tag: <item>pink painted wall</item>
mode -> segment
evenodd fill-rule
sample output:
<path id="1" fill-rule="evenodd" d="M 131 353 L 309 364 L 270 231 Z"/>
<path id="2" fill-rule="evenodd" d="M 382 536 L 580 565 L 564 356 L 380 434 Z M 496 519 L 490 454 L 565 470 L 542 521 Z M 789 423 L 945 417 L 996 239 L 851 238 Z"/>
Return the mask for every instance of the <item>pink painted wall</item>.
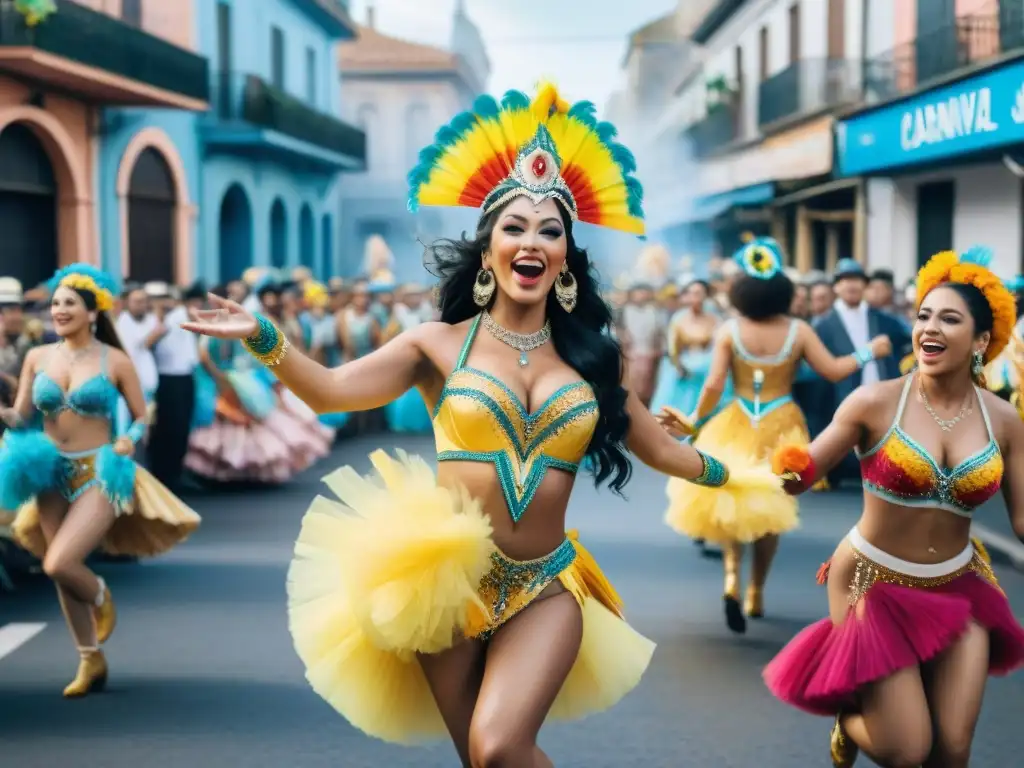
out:
<path id="1" fill-rule="evenodd" d="M 11 122 L 23 122 L 32 128 L 43 144 L 52 161 L 58 188 L 58 240 L 59 262 L 65 264 L 80 260 L 98 264 L 98 237 L 95 226 L 93 187 L 96 154 L 92 150 L 93 139 L 90 135 L 91 109 L 84 103 L 53 93 L 46 93 L 46 110 L 28 105 L 31 89 L 22 83 L 0 76 L 0 131 Z"/>
<path id="2" fill-rule="evenodd" d="M 153 35 L 161 37 L 178 46 L 191 50 L 195 50 L 194 0 L 142 0 L 142 28 Z M 81 4 L 116 17 L 120 17 L 122 8 L 122 0 L 74 0 Z"/>

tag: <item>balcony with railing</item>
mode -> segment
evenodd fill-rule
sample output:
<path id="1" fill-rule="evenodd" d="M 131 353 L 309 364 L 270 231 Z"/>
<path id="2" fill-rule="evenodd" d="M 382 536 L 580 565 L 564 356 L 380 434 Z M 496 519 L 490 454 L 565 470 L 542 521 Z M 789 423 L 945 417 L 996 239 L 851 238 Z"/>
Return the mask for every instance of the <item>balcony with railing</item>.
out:
<path id="1" fill-rule="evenodd" d="M 107 15 L 67 0 L 59 0 L 56 11 L 32 28 L 12 0 L 0 0 L 0 71 L 49 89 L 66 92 L 80 99 L 108 106 L 149 106 L 204 110 L 210 93 L 207 59 Z"/>
<path id="2" fill-rule="evenodd" d="M 275 157 L 310 170 L 335 171 L 341 170 L 360 171 L 366 168 L 366 137 L 363 131 L 329 114 L 321 112 L 257 76 L 232 73 L 216 73 L 213 78 L 211 109 L 204 119 L 201 131 L 206 147 L 210 150 L 245 156 Z"/>
<path id="3" fill-rule="evenodd" d="M 861 68 L 859 63 L 842 59 L 804 59 L 795 62 L 785 69 L 761 82 L 758 88 L 758 124 L 762 128 L 781 121 L 814 114 L 841 107 L 856 102 L 861 98 L 860 77 Z"/>
<path id="4" fill-rule="evenodd" d="M 328 33 L 340 38 L 351 38 L 356 36 L 356 26 L 350 15 L 350 5 L 349 0 L 291 0 L 325 28 Z"/>
<path id="5" fill-rule="evenodd" d="M 865 91 L 869 101 L 885 101 L 913 91 L 929 82 L 950 76 L 958 70 L 974 65 L 979 65 L 1005 53 L 1024 48 L 1024 2 L 1001 2 L 997 12 L 959 17 L 954 23 L 928 33 L 866 62 L 864 70 Z"/>
<path id="6" fill-rule="evenodd" d="M 736 108 L 732 103 L 724 102 L 719 102 L 710 107 L 706 116 L 701 120 L 689 126 L 686 131 L 686 135 L 691 142 L 693 156 L 699 159 L 707 157 L 738 138 L 738 124 L 739 116 Z"/>

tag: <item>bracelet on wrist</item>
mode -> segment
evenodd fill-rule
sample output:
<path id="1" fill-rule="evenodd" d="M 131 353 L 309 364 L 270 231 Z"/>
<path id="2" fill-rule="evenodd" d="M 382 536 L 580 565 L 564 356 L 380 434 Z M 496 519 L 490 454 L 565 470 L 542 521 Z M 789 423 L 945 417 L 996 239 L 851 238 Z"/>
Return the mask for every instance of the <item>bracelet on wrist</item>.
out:
<path id="1" fill-rule="evenodd" d="M 729 479 L 729 472 L 727 467 L 721 462 L 714 457 L 697 450 L 702 462 L 703 470 L 700 476 L 690 479 L 689 482 L 699 485 L 716 488 L 725 485 Z"/>
<path id="2" fill-rule="evenodd" d="M 131 440 L 133 444 L 137 444 L 142 440 L 145 435 L 147 426 L 144 419 L 136 419 L 129 427 L 126 431 L 125 436 Z"/>
<path id="3" fill-rule="evenodd" d="M 285 358 L 290 348 L 290 344 L 284 334 L 265 316 L 258 314 L 255 316 L 257 323 L 257 331 L 252 335 L 243 339 L 243 347 L 264 366 L 275 367 Z"/>
<path id="4" fill-rule="evenodd" d="M 868 344 L 860 347 L 853 353 L 858 365 L 858 368 L 862 369 L 866 364 L 874 360 L 874 355 L 872 349 Z"/>

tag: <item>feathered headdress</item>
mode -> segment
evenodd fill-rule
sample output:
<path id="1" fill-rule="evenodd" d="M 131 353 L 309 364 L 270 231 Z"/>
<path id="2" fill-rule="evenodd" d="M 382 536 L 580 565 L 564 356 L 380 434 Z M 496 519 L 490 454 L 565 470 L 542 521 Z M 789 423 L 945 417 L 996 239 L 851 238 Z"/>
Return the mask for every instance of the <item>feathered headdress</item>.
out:
<path id="1" fill-rule="evenodd" d="M 533 101 L 521 91 L 507 91 L 500 103 L 490 95 L 477 98 L 471 111 L 461 113 L 435 134 L 435 142 L 420 152 L 418 165 L 409 173 L 409 210 L 414 211 L 421 206 L 461 206 L 481 209 L 486 214 L 518 196 L 525 196 L 535 203 L 554 198 L 564 206 L 572 219 L 644 236 L 642 187 L 633 175 L 637 165 L 631 151 L 614 141 L 617 131 L 610 123 L 597 121 L 595 104 L 584 101 L 570 105 L 560 97 L 554 85 L 544 83 Z"/>
<path id="2" fill-rule="evenodd" d="M 66 287 L 91 292 L 95 297 L 98 311 L 108 311 L 114 308 L 114 301 L 119 289 L 117 282 L 113 277 L 95 266 L 84 263 L 75 263 L 58 270 L 47 285 L 51 294 L 59 287 Z"/>
<path id="3" fill-rule="evenodd" d="M 918 272 L 916 284 L 916 308 L 920 309 L 920 304 L 930 291 L 943 284 L 951 282 L 974 286 L 983 294 L 993 312 L 993 327 L 990 340 L 984 356 L 985 364 L 995 359 L 1007 345 L 1016 322 L 1016 304 L 1014 296 L 989 268 L 993 254 L 989 248 L 977 246 L 960 255 L 952 251 L 941 252 L 933 256 Z"/>
<path id="4" fill-rule="evenodd" d="M 734 256 L 734 260 L 742 269 L 745 274 L 751 277 L 764 280 L 771 279 L 783 269 L 783 256 L 780 245 L 772 238 L 763 237 L 761 238 L 754 238 L 738 249 Z"/>

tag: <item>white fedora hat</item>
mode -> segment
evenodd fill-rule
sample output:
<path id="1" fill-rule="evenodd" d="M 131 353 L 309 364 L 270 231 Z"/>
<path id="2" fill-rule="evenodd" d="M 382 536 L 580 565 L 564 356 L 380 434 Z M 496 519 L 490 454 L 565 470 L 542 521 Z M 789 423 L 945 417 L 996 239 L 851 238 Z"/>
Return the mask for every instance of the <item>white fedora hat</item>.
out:
<path id="1" fill-rule="evenodd" d="M 149 298 L 168 298 L 172 295 L 170 286 L 167 283 L 158 281 L 147 282 L 142 289 Z"/>
<path id="2" fill-rule="evenodd" d="M 23 287 L 19 280 L 12 277 L 0 277 L 0 305 L 21 305 L 24 300 Z"/>

